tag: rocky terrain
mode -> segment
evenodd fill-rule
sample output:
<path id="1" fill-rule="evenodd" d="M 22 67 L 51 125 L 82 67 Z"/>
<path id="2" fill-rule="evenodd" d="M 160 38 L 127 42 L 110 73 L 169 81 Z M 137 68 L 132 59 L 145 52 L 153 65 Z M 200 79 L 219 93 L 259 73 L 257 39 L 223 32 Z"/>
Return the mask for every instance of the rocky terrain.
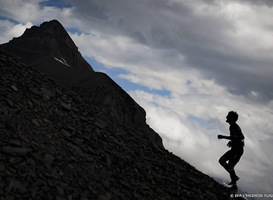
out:
<path id="1" fill-rule="evenodd" d="M 106 199 L 228 199 L 228 194 L 226 190 L 212 179 L 198 171 L 184 161 L 165 150 L 155 147 L 145 133 L 125 126 L 89 104 L 72 91 L 65 90 L 53 81 L 47 78 L 19 59 L 14 57 L 7 52 L 0 50 L 0 94 L 0 132 L 1 136 L 0 145 L 0 199 L 11 199 Z"/>
<path id="2" fill-rule="evenodd" d="M 70 46 L 73 50 L 66 49 L 65 54 L 62 50 L 58 50 L 64 43 L 59 43 L 54 52 L 63 52 L 62 56 L 66 62 L 62 63 L 56 60 L 48 60 L 51 51 L 44 50 L 52 47 L 42 48 L 37 43 L 36 45 L 45 59 L 44 66 L 38 66 L 39 62 L 25 57 L 24 49 L 18 47 L 6 45 L 1 45 L 0 52 L 0 175 L 0 199 L 59 199 L 97 199 L 101 200 L 112 199 L 197 199 L 222 200 L 229 199 L 229 193 L 227 189 L 220 185 L 208 176 L 202 173 L 186 162 L 164 149 L 161 139 L 145 122 L 145 111 L 138 105 L 117 85 L 105 74 L 95 72 L 91 69 L 76 67 L 78 62 L 85 63 L 80 58 L 73 66 L 65 55 L 75 50 L 74 45 Z M 88 71 L 87 80 L 73 78 L 72 74 L 81 75 L 82 71 Z M 52 71 L 53 67 L 59 67 L 56 71 L 64 70 L 65 78 L 61 81 L 59 72 Z M 67 76 L 74 84 L 68 86 Z M 46 72 L 45 63 L 52 68 Z M 29 34 L 35 38 L 35 34 L 25 31 Z M 65 64 L 72 65 L 69 69 Z M 54 28 L 57 21 L 53 21 Z M 29 58 L 34 56 L 28 54 Z M 36 26 L 35 31 L 39 32 Z M 28 40 L 30 45 L 34 45 Z"/>

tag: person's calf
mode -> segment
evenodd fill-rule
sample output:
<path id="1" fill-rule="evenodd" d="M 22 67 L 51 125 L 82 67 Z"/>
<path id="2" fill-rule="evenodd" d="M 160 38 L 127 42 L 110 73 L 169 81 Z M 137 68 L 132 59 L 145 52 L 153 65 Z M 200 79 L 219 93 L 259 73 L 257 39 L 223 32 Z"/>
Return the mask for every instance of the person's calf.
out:
<path id="1" fill-rule="evenodd" d="M 231 179 L 231 183 L 230 181 L 229 185 L 235 185 L 236 183 L 239 179 L 239 178 L 236 174 L 234 169 L 233 169 L 229 171 Z"/>

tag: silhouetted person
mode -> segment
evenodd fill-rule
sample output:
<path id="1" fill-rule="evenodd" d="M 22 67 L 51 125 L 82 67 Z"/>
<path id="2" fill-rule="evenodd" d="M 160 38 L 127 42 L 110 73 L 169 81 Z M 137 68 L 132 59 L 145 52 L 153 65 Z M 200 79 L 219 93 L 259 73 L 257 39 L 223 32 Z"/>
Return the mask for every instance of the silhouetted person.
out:
<path id="1" fill-rule="evenodd" d="M 239 178 L 236 174 L 234 168 L 235 166 L 239 161 L 244 151 L 244 136 L 240 128 L 236 122 L 238 119 L 238 115 L 235 111 L 230 111 L 227 116 L 226 118 L 226 122 L 230 124 L 229 131 L 230 129 L 230 136 L 228 136 L 218 135 L 218 139 L 225 139 L 230 140 L 227 145 L 232 149 L 228 151 L 219 159 L 219 163 L 229 172 L 231 178 L 231 182 L 228 184 L 231 185 L 233 189 L 237 189 L 237 187 L 236 183 L 239 179 Z"/>

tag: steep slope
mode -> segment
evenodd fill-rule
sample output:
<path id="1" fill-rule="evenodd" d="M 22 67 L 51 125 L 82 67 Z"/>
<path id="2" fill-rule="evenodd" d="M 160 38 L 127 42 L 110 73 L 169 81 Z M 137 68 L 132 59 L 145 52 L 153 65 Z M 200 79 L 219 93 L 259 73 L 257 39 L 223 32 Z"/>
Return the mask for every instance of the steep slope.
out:
<path id="1" fill-rule="evenodd" d="M 184 161 L 165 150 L 156 148 L 148 137 L 146 133 L 118 123 L 113 118 L 89 104 L 75 93 L 60 86 L 37 71 L 23 61 L 0 49 L 0 139 L 0 199 L 7 199 L 101 199 L 180 199 L 199 199 L 222 200 L 229 199 L 227 190 L 210 178 L 197 170 Z"/>
<path id="2" fill-rule="evenodd" d="M 94 72 L 90 65 L 84 60 L 71 38 L 60 23 L 56 20 L 51 20 L 53 21 L 41 23 L 40 27 L 34 26 L 29 29 L 27 29 L 21 37 L 15 38 L 9 42 L 1 46 L 34 66 L 40 71 L 48 75 L 57 82 L 70 88 L 75 92 L 85 98 L 88 102 L 126 126 L 130 126 L 143 131 L 147 134 L 156 146 L 163 148 L 162 141 L 158 134 L 153 131 L 146 123 L 146 114 L 143 108 L 142 108 L 106 74 L 102 73 Z"/>

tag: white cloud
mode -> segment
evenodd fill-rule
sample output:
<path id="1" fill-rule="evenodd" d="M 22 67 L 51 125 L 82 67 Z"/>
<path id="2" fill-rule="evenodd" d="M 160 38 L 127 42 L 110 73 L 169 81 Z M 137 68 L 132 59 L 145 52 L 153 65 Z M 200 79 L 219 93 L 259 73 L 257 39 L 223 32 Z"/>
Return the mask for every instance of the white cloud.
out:
<path id="1" fill-rule="evenodd" d="M 0 44 L 5 43 L 12 39 L 13 37 L 17 37 L 21 36 L 26 29 L 26 28 L 30 28 L 33 24 L 30 22 L 28 22 L 24 24 L 20 23 L 21 24 L 16 24 L 11 22 L 7 20 L 0 20 Z"/>
<path id="2" fill-rule="evenodd" d="M 27 1 L 19 0 L 2 0 L 0 3 L 1 11 L 1 15 L 5 15 L 4 16 L 17 21 L 19 22 L 23 22 L 30 21 L 39 16 L 39 2 L 43 1 L 41 0 L 31 0 Z"/>
<path id="3" fill-rule="evenodd" d="M 30 22 L 35 25 L 39 25 L 43 22 L 45 21 L 49 21 L 53 19 L 57 19 L 64 25 L 72 27 L 78 26 L 81 24 L 80 20 L 73 18 L 72 14 L 73 8 L 70 8 L 66 7 L 62 8 L 51 6 L 41 6 L 40 2 L 41 3 L 46 1 L 42 0 L 31 0 L 27 1 L 21 0 L 1 0 L 0 3 L 0 16 L 4 17 L 23 24 L 27 22 Z"/>
<path id="4" fill-rule="evenodd" d="M 234 31 L 226 33 L 232 41 L 236 42 L 236 45 L 232 45 L 234 49 L 237 48 L 236 51 L 243 53 L 250 58 L 253 57 L 258 58 L 262 60 L 271 60 L 272 62 L 272 57 L 269 53 L 273 46 L 273 36 L 269 33 L 272 32 L 272 25 L 273 24 L 272 15 L 273 8 L 264 6 L 250 6 L 245 4 L 241 4 L 237 2 L 234 2 L 227 5 L 225 4 L 222 5 L 224 12 L 230 19 L 234 21 Z M 247 47 L 251 46 L 251 48 Z"/>

